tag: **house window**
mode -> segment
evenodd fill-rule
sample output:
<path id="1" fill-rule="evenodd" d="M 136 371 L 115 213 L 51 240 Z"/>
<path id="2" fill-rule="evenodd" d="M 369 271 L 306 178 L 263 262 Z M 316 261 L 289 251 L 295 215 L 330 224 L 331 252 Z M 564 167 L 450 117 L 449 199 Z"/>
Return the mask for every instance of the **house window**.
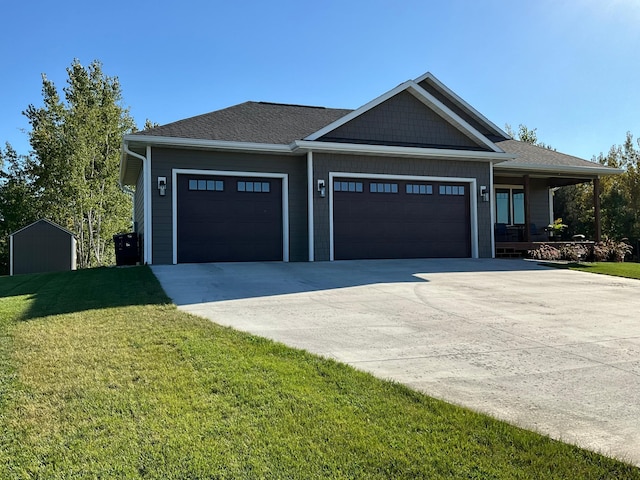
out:
<path id="1" fill-rule="evenodd" d="M 250 181 L 237 181 L 237 191 L 240 192 L 265 193 L 270 193 L 270 182 Z"/>
<path id="2" fill-rule="evenodd" d="M 209 180 L 193 179 L 189 179 L 188 185 L 188 189 L 192 191 L 224 191 L 224 181 L 220 180 Z"/>
<path id="3" fill-rule="evenodd" d="M 465 195 L 465 187 L 460 185 L 461 186 L 455 185 L 439 185 L 439 195 L 448 195 L 461 196 Z"/>
<path id="4" fill-rule="evenodd" d="M 406 194 L 412 194 L 429 195 L 433 194 L 433 185 L 417 184 L 406 184 Z"/>
<path id="5" fill-rule="evenodd" d="M 343 181 L 334 181 L 334 192 L 348 192 L 363 193 L 363 182 Z"/>
<path id="6" fill-rule="evenodd" d="M 370 193 L 398 193 L 398 183 L 370 183 Z"/>
<path id="7" fill-rule="evenodd" d="M 524 214 L 525 207 L 524 200 L 524 190 L 521 188 L 496 188 L 495 192 L 496 198 L 496 222 L 509 225 L 522 225 L 525 223 Z"/>

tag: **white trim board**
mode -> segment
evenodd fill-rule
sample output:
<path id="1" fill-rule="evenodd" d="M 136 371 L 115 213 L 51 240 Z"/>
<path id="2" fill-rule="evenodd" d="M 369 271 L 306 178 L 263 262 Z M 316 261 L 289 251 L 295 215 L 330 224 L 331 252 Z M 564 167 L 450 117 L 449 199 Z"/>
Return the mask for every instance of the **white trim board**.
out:
<path id="1" fill-rule="evenodd" d="M 430 109 L 437 114 L 446 122 L 452 125 L 465 135 L 474 141 L 479 145 L 484 145 L 493 152 L 498 153 L 505 153 L 499 147 L 489 140 L 472 126 L 432 95 L 414 81 L 410 80 L 399 85 L 368 103 L 304 138 L 305 141 L 315 141 L 332 131 L 342 126 L 392 98 L 403 91 L 407 91 L 424 104 L 426 108 Z"/>
<path id="2" fill-rule="evenodd" d="M 456 177 L 420 176 L 406 175 L 384 174 L 377 174 L 346 172 L 329 172 L 329 184 L 327 187 L 329 195 L 329 214 L 330 252 L 330 261 L 335 261 L 334 250 L 334 211 L 333 188 L 333 179 L 337 177 L 372 179 L 422 181 L 456 183 L 465 183 L 469 184 L 470 194 L 470 219 L 471 251 L 471 258 L 479 258 L 478 231 L 477 192 L 477 182 L 476 178 Z"/>
<path id="3" fill-rule="evenodd" d="M 211 175 L 233 177 L 277 178 L 282 180 L 282 209 L 283 231 L 283 262 L 289 262 L 289 213 L 288 190 L 288 174 L 268 172 L 252 172 L 194 169 L 179 169 L 173 168 L 172 173 L 171 198 L 172 198 L 172 263 L 177 265 L 177 175 Z"/>

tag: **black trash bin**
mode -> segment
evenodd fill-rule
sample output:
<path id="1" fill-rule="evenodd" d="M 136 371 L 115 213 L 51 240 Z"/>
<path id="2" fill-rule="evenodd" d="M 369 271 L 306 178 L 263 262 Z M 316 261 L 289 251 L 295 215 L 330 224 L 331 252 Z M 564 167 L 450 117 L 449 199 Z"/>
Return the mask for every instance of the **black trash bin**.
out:
<path id="1" fill-rule="evenodd" d="M 125 265 L 136 265 L 139 259 L 138 235 L 135 233 L 127 233 L 115 235 L 113 237 L 115 247 L 116 265 L 120 266 Z"/>

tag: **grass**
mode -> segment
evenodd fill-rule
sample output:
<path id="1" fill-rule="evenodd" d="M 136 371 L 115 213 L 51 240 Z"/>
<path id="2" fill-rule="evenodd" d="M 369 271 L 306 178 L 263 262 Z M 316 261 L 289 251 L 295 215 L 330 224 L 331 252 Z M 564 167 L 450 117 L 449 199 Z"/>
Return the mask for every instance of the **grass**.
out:
<path id="1" fill-rule="evenodd" d="M 635 263 L 623 262 L 619 263 L 611 262 L 598 262 L 594 263 L 590 263 L 570 264 L 569 268 L 572 270 L 576 270 L 621 277 L 636 279 L 640 279 L 640 263 Z"/>
<path id="2" fill-rule="evenodd" d="M 234 478 L 411 478 L 530 479 L 555 478 L 640 479 L 639 468 L 538 435 L 428 397 L 397 384 L 383 381 L 344 365 L 229 329 L 181 312 L 169 303 L 148 267 L 106 269 L 0 279 L 0 479 L 133 478 L 193 479 Z"/>

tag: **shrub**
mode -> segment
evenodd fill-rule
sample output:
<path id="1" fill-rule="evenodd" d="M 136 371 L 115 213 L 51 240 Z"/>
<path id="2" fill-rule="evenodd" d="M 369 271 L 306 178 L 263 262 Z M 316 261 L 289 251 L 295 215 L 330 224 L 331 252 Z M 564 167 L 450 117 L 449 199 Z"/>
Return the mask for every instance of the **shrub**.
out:
<path id="1" fill-rule="evenodd" d="M 587 245 L 573 244 L 565 244 L 559 250 L 561 259 L 571 261 L 578 261 L 587 259 L 590 255 L 590 250 Z"/>
<path id="2" fill-rule="evenodd" d="M 559 249 L 547 244 L 543 244 L 537 249 L 528 251 L 528 256 L 533 259 L 540 260 L 557 260 L 578 261 L 582 260 L 600 262 L 623 262 L 628 255 L 630 255 L 633 249 L 632 246 L 624 242 L 619 242 L 608 239 L 592 245 L 575 243 L 573 244 L 564 244 Z"/>
<path id="3" fill-rule="evenodd" d="M 540 247 L 534 250 L 528 250 L 528 256 L 533 259 L 542 260 L 561 260 L 561 251 L 552 246 L 547 244 L 542 244 Z"/>
<path id="4" fill-rule="evenodd" d="M 595 244 L 592 249 L 592 255 L 593 261 L 598 261 L 603 262 L 607 261 L 618 262 L 624 262 L 626 256 L 628 256 L 632 251 L 632 246 L 624 242 L 619 242 L 608 239 Z"/>

